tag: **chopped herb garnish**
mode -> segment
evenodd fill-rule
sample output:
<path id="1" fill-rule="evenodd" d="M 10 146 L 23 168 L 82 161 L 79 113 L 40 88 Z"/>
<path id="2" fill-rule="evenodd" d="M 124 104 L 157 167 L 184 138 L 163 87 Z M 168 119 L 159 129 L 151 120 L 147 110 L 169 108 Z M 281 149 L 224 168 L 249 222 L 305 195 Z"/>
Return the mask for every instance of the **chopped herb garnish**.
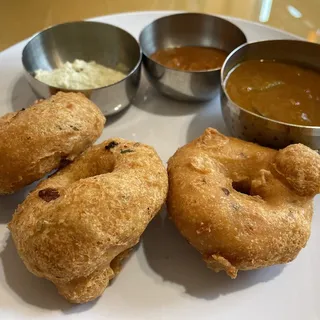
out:
<path id="1" fill-rule="evenodd" d="M 134 152 L 134 150 L 130 149 L 121 149 L 120 153 L 122 154 Z"/>

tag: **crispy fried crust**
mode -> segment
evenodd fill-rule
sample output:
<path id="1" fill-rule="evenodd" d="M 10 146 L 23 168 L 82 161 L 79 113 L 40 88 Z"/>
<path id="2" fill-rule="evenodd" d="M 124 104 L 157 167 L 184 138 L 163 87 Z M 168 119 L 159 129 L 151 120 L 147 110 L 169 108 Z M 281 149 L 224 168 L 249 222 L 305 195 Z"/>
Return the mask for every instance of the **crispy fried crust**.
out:
<path id="1" fill-rule="evenodd" d="M 56 285 L 61 295 L 71 302 L 82 303 L 95 299 L 102 294 L 111 279 L 119 272 L 121 260 L 128 254 L 128 250 L 137 244 L 141 235 L 150 221 L 160 209 L 166 198 L 168 187 L 167 172 L 155 150 L 149 146 L 116 138 L 93 147 L 85 152 L 71 164 L 40 184 L 17 209 L 9 226 L 19 254 L 30 272 L 50 280 Z"/>
<path id="2" fill-rule="evenodd" d="M 105 123 L 105 118 L 97 106 L 88 99 L 82 94 L 60 92 L 46 100 L 36 102 L 33 106 L 21 111 L 7 114 L 0 118 L 0 194 L 12 193 L 25 186 L 41 178 L 47 173 L 59 167 L 61 163 L 73 159 L 82 152 L 94 143 L 101 134 Z"/>
<path id="3" fill-rule="evenodd" d="M 291 145 L 282 150 L 277 151 L 225 136 L 209 127 L 202 136 L 178 150 L 169 161 L 168 166 L 169 181 L 168 210 L 179 231 L 202 255 L 208 266 L 215 271 L 225 270 L 231 278 L 236 278 L 238 270 L 248 270 L 292 261 L 306 244 L 310 234 L 310 226 L 313 212 L 312 199 L 320 190 L 320 157 L 316 152 L 301 144 Z"/>

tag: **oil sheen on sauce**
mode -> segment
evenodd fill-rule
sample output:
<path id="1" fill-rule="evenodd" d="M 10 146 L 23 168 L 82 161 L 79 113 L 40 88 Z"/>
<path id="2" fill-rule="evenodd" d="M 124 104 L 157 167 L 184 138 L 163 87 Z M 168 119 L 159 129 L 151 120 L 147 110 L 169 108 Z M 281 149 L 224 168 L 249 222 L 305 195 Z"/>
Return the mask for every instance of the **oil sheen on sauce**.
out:
<path id="1" fill-rule="evenodd" d="M 291 64 L 274 61 L 256 60 L 242 62 L 231 71 L 226 80 L 226 90 L 231 100 L 243 108 L 265 117 L 279 121 L 292 124 L 314 126 L 320 126 L 320 74 L 316 71 Z"/>
<path id="2" fill-rule="evenodd" d="M 162 49 L 157 51 L 151 55 L 151 59 L 169 68 L 186 71 L 202 71 L 220 68 L 227 56 L 227 54 L 225 51 L 211 47 L 191 46 L 185 46 L 183 47 L 179 47 Z"/>

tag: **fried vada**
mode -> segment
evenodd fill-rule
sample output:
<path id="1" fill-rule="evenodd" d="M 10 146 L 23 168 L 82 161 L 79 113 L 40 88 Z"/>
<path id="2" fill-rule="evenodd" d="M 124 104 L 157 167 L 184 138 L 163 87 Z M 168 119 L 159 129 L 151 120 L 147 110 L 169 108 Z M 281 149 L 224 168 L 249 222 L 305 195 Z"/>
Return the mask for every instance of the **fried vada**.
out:
<path id="1" fill-rule="evenodd" d="M 9 113 L 0 118 L 0 194 L 5 194 L 12 193 L 29 184 L 43 177 L 51 171 L 71 161 L 78 155 L 94 143 L 101 134 L 104 127 L 105 119 L 99 108 L 82 94 L 60 92 L 46 100 L 37 101 L 35 104 L 24 110 L 17 112 Z"/>
<path id="2" fill-rule="evenodd" d="M 94 299 L 101 295 L 112 278 L 119 272 L 121 263 L 131 248 L 137 244 L 141 235 L 151 220 L 161 208 L 166 199 L 168 188 L 168 179 L 166 169 L 154 149 L 147 145 L 116 138 L 90 148 L 77 158 L 74 162 L 42 182 L 38 186 L 17 209 L 9 226 L 15 244 L 19 254 L 29 271 L 38 276 L 52 281 L 57 287 L 60 294 L 72 303 L 84 303 Z"/>
<path id="3" fill-rule="evenodd" d="M 301 144 L 295 144 L 278 151 L 234 138 L 227 137 L 209 127 L 203 135 L 178 150 L 170 159 L 168 164 L 169 190 L 167 203 L 169 213 L 181 234 L 200 252 L 208 267 L 217 272 L 223 270 L 232 278 L 236 278 L 238 270 L 248 270 L 291 262 L 305 246 L 309 238 L 313 209 L 312 199 L 320 191 L 320 157 L 318 153 Z"/>

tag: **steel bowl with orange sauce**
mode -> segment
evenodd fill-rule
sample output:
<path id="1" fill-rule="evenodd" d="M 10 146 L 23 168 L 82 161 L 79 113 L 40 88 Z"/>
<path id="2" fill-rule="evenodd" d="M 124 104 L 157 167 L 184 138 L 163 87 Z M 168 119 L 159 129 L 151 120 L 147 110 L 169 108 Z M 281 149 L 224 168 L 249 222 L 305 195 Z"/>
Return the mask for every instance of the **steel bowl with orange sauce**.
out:
<path id="1" fill-rule="evenodd" d="M 237 26 L 223 18 L 205 14 L 195 13 L 180 13 L 163 17 L 152 22 L 144 28 L 139 37 L 140 46 L 143 53 L 143 62 L 147 77 L 152 85 L 161 93 L 175 99 L 187 101 L 204 101 L 209 100 L 216 96 L 220 88 L 220 72 L 222 64 L 228 53 L 247 41 L 245 35 Z"/>
<path id="2" fill-rule="evenodd" d="M 283 148 L 292 143 L 302 143 L 314 149 L 320 150 L 320 44 L 296 40 L 269 40 L 245 44 L 234 50 L 226 59 L 221 71 L 221 82 L 222 86 L 221 99 L 222 114 L 227 127 L 232 135 L 244 140 L 255 142 L 267 146 L 277 148 Z"/>

